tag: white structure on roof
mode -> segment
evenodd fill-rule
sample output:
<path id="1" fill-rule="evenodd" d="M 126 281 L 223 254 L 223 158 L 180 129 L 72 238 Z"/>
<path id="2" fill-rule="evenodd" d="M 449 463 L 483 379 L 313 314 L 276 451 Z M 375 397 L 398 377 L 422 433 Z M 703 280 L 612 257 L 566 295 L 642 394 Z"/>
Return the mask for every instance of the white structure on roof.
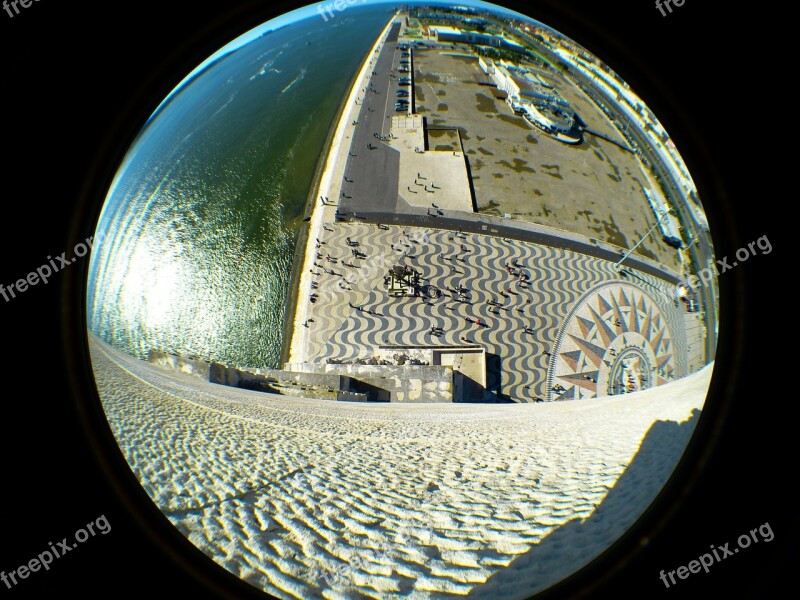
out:
<path id="1" fill-rule="evenodd" d="M 540 77 L 507 61 L 497 62 L 481 57 L 478 62 L 482 70 L 491 77 L 499 89 L 506 93 L 508 103 L 514 112 L 524 117 L 528 122 L 563 142 L 576 144 L 582 142 L 582 134 L 578 126 L 576 116 L 569 104 L 551 85 L 545 83 Z"/>
<path id="2" fill-rule="evenodd" d="M 501 35 L 496 35 L 470 30 L 465 30 L 455 27 L 443 25 L 428 26 L 428 30 L 431 37 L 440 42 L 463 43 L 490 46 L 498 48 L 512 50 L 520 52 L 524 50 L 524 46 L 513 40 Z"/>
<path id="3" fill-rule="evenodd" d="M 681 228 L 679 222 L 672 212 L 667 202 L 660 198 L 656 198 L 650 189 L 642 187 L 648 202 L 658 220 L 659 228 L 662 234 L 664 241 L 674 247 L 679 248 L 683 246 L 683 240 L 680 232 Z"/>

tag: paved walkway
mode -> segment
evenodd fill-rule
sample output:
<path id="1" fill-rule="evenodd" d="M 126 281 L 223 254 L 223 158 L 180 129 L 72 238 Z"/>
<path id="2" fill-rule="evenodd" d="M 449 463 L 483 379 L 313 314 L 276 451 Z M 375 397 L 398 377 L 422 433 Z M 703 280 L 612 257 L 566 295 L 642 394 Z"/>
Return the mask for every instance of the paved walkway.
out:
<path id="1" fill-rule="evenodd" d="M 432 227 L 454 231 L 483 234 L 490 234 L 576 252 L 616 263 L 622 256 L 622 248 L 597 240 L 593 240 L 578 234 L 540 225 L 481 214 L 443 211 L 443 215 L 428 215 L 424 209 L 407 206 L 404 213 L 388 213 L 376 211 L 360 212 L 354 218 L 352 213 L 341 215 L 339 220 L 343 222 L 380 223 L 411 227 Z M 674 284 L 681 281 L 680 276 L 663 265 L 641 255 L 633 253 L 624 260 L 623 266 L 641 271 Z"/>
<path id="2" fill-rule="evenodd" d="M 669 283 L 645 274 L 636 279 L 623 280 L 608 261 L 566 250 L 487 235 L 459 234 L 453 231 L 356 223 L 332 223 L 318 247 L 318 260 L 312 270 L 313 291 L 319 299 L 307 308 L 306 343 L 300 354 L 307 362 L 344 361 L 371 357 L 379 344 L 405 345 L 479 343 L 486 347 L 488 356 L 487 386 L 494 400 L 523 402 L 553 398 L 551 387 L 560 382 L 565 389 L 554 396 L 564 395 L 576 382 L 569 380 L 548 383 L 550 356 L 562 330 L 569 325 L 570 310 L 592 289 L 611 282 L 636 290 L 636 303 L 620 301 L 625 331 L 633 331 L 631 312 L 643 312 L 635 320 L 640 334 L 648 314 L 655 309 L 659 316 L 636 343 L 656 343 L 651 352 L 661 360 L 668 356 L 669 379 L 687 375 L 687 348 L 682 304 L 676 307 Z M 382 280 L 393 265 L 410 265 L 421 273 L 424 285 L 435 287 L 443 293 L 439 299 L 389 298 Z M 604 351 L 622 343 L 614 337 L 606 340 Z M 586 332 L 586 336 L 599 345 L 598 332 Z M 435 336 L 430 327 L 440 327 L 442 333 Z M 601 311 L 606 318 L 614 318 L 611 312 Z M 511 274 L 505 266 L 518 265 Z M 520 271 L 530 278 L 520 282 Z M 458 287 L 468 291 L 459 297 Z"/>
<path id="3" fill-rule="evenodd" d="M 334 134 L 316 192 L 319 197 L 315 199 L 308 225 L 308 242 L 304 250 L 298 284 L 300 291 L 300 298 L 304 297 L 302 291 L 309 288 L 309 267 L 313 260 L 313 240 L 324 234 L 325 222 L 334 221 L 338 205 L 337 201 L 343 194 L 342 187 L 347 159 L 354 139 L 360 134 L 356 118 L 363 103 L 360 99 L 364 94 L 363 90 L 368 84 L 385 44 L 396 38 L 399 25 L 394 22 L 394 15 L 380 34 L 365 60 L 344 103 L 342 114 Z M 294 308 L 292 338 L 289 344 L 289 358 L 291 362 L 297 355 L 297 348 L 305 344 L 305 331 L 301 326 L 308 317 L 304 309 L 310 304 L 302 301 Z"/>
<path id="4" fill-rule="evenodd" d="M 396 79 L 390 79 L 391 70 L 398 53 L 396 41 L 401 24 L 395 22 L 387 32 L 384 43 L 377 47 L 378 53 L 373 52 L 373 63 L 365 79 L 359 84 L 357 104 L 350 122 L 355 121 L 347 153 L 340 160 L 343 169 L 340 175 L 341 192 L 332 198 L 342 210 L 361 211 L 378 209 L 393 212 L 397 205 L 400 162 L 400 153 L 378 139 L 389 135 L 392 117 L 397 114 L 394 110 L 393 88 L 397 88 Z"/>

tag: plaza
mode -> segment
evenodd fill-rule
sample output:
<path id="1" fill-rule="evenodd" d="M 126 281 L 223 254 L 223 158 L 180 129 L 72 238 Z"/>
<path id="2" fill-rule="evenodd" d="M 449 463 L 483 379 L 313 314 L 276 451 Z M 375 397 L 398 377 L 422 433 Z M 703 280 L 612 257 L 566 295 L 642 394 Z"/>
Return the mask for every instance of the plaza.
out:
<path id="1" fill-rule="evenodd" d="M 584 397 L 594 385 L 593 397 L 604 391 L 583 376 L 596 377 L 600 368 L 570 372 L 568 365 L 556 367 L 558 375 L 547 377 L 556 365 L 550 360 L 556 347 L 569 358 L 581 344 L 603 349 L 600 355 L 625 345 L 616 339 L 625 334 L 650 354 L 664 375 L 653 379 L 654 386 L 688 374 L 688 345 L 699 341 L 686 339 L 686 308 L 676 300 L 673 288 L 665 280 L 649 275 L 641 275 L 642 280 L 621 277 L 610 261 L 566 250 L 509 238 L 438 229 L 342 222 L 328 224 L 311 271 L 311 292 L 317 299 L 308 306 L 299 361 L 320 364 L 368 361 L 382 345 L 407 346 L 477 344 L 487 348 L 487 394 L 481 401 L 533 401 Z M 386 272 L 396 265 L 412 267 L 419 275 L 421 295 L 391 295 L 385 286 Z M 611 283 L 619 289 L 599 296 L 608 308 L 602 311 L 597 302 L 570 320 L 570 310 L 597 290 L 607 290 Z M 353 256 L 353 242 L 357 242 L 358 257 Z"/>

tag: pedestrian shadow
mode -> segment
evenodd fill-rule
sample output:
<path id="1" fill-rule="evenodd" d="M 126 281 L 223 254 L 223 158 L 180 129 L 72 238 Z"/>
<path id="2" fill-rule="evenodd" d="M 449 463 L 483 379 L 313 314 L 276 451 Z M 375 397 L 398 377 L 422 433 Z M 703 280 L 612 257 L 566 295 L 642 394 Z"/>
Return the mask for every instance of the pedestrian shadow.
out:
<path id="1" fill-rule="evenodd" d="M 521 598 L 541 592 L 583 569 L 620 539 L 650 507 L 674 471 L 690 440 L 701 411 L 695 408 L 691 416 L 684 422 L 656 421 L 649 429 L 632 461 L 602 501 L 587 518 L 576 517 L 553 531 L 527 552 L 517 557 L 508 567 L 495 573 L 484 584 L 474 587 L 467 597 L 474 599 Z M 572 502 L 578 502 L 580 498 L 574 497 Z"/>

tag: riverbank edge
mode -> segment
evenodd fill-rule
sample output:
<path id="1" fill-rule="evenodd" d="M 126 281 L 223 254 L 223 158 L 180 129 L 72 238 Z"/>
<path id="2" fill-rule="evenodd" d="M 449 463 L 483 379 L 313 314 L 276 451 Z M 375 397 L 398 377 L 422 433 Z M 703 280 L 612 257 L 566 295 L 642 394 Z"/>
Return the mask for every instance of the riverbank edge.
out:
<path id="1" fill-rule="evenodd" d="M 294 317 L 300 295 L 300 283 L 307 250 L 308 239 L 311 222 L 318 204 L 321 181 L 328 164 L 338 149 L 333 147 L 335 135 L 339 128 L 353 90 L 358 82 L 366 64 L 373 57 L 374 50 L 398 14 L 394 13 L 390 19 L 389 24 L 384 27 L 352 75 L 335 115 L 332 119 L 328 132 L 317 162 L 305 204 L 303 222 L 297 236 L 289 282 L 286 301 L 283 312 L 283 332 L 280 357 L 280 363 L 276 368 L 281 368 L 289 359 L 296 326 Z"/>

